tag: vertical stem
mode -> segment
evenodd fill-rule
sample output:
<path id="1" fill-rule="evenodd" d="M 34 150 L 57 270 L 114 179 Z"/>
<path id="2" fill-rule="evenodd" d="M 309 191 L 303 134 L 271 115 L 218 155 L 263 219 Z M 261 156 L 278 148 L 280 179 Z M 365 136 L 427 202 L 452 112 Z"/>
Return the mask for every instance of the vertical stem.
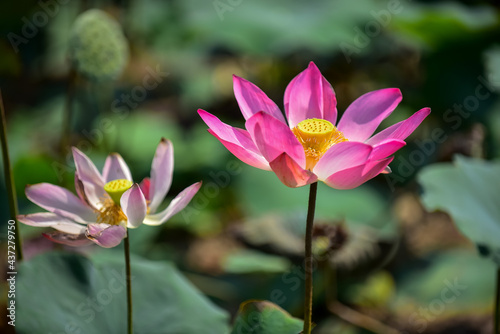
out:
<path id="1" fill-rule="evenodd" d="M 4 173 L 9 203 L 10 218 L 15 221 L 15 246 L 18 261 L 23 261 L 22 247 L 18 221 L 17 222 L 18 208 L 14 177 L 12 171 L 8 149 L 7 132 L 6 120 L 5 113 L 1 91 L 0 92 L 0 108 L 1 120 L 0 133 L 2 149 L 4 169 Z"/>
<path id="2" fill-rule="evenodd" d="M 313 288 L 313 269 L 312 246 L 312 235 L 317 193 L 317 182 L 310 184 L 308 208 L 306 224 L 305 245 L 305 272 L 306 276 L 305 281 L 304 322 L 303 334 L 310 334 L 312 327 L 312 310 Z"/>
<path id="3" fill-rule="evenodd" d="M 61 139 L 61 153 L 64 158 L 67 151 L 71 145 L 71 134 L 72 130 L 71 127 L 73 120 L 73 102 L 75 90 L 76 82 L 76 74 L 75 70 L 71 68 L 68 79 L 68 84 L 64 109 L 63 122 L 63 131 Z"/>
<path id="4" fill-rule="evenodd" d="M 325 282 L 326 286 L 325 287 L 326 303 L 329 304 L 335 302 L 337 299 L 337 272 L 335 264 L 331 263 L 327 260 L 325 264 Z"/>
<path id="5" fill-rule="evenodd" d="M 494 334 L 500 334 L 500 266 L 498 269 L 497 267 L 496 282 L 496 294 L 494 310 Z"/>
<path id="6" fill-rule="evenodd" d="M 131 278 L 130 255 L 129 238 L 129 234 L 127 230 L 127 236 L 124 240 L 125 261 L 126 271 L 126 277 L 127 299 L 127 334 L 133 334 L 132 309 L 132 295 Z"/>

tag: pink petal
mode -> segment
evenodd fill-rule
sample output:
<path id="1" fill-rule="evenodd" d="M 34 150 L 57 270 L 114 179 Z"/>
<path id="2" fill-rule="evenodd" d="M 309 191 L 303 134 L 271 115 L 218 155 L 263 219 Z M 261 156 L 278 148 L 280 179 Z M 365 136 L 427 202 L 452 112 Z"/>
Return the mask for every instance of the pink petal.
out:
<path id="1" fill-rule="evenodd" d="M 372 153 L 370 156 L 370 160 L 380 160 L 385 158 L 393 154 L 400 149 L 406 145 L 406 144 L 403 140 L 397 139 L 389 139 L 374 146 L 373 149 Z"/>
<path id="2" fill-rule="evenodd" d="M 114 247 L 120 244 L 122 240 L 126 237 L 127 231 L 125 227 L 120 225 L 112 225 L 101 223 L 97 223 L 95 224 L 89 224 L 87 228 L 86 234 L 87 238 L 100 246 L 105 248 L 109 248 Z"/>
<path id="3" fill-rule="evenodd" d="M 151 212 L 154 213 L 159 205 L 161 204 L 170 188 L 172 181 L 174 158 L 174 152 L 172 143 L 164 138 L 162 138 L 156 150 L 151 169 L 150 188 L 149 197 L 151 201 L 149 205 Z"/>
<path id="4" fill-rule="evenodd" d="M 254 154 L 242 147 L 227 141 L 222 140 L 219 136 L 210 129 L 209 128 L 208 132 L 218 139 L 232 154 L 243 162 L 251 166 L 261 169 L 265 170 L 270 171 L 269 163 L 260 155 Z M 250 140 L 250 136 L 248 134 L 249 138 Z"/>
<path id="5" fill-rule="evenodd" d="M 41 207 L 49 211 L 77 222 L 86 224 L 88 222 L 92 222 L 96 220 L 96 215 L 93 209 L 87 205 L 71 192 L 64 188 L 46 183 L 34 184 L 36 185 L 27 186 L 25 192 L 29 200 Z"/>
<path id="6" fill-rule="evenodd" d="M 44 212 L 40 213 L 36 213 L 27 215 L 20 215 L 16 218 L 21 222 L 27 225 L 38 227 L 51 227 L 62 232 L 73 234 L 81 234 L 85 232 L 85 226 L 76 223 L 71 220 L 53 213 L 49 212 Z"/>
<path id="7" fill-rule="evenodd" d="M 135 228 L 141 225 L 147 213 L 147 205 L 146 200 L 141 190 L 139 185 L 136 183 L 123 194 L 120 200 L 120 205 L 128 220 L 126 227 Z"/>
<path id="8" fill-rule="evenodd" d="M 304 149 L 288 126 L 270 115 L 263 112 L 259 112 L 246 121 L 246 127 L 258 148 L 260 152 L 269 163 L 274 160 L 284 152 L 298 164 L 301 168 L 305 168 L 305 156 Z"/>
<path id="9" fill-rule="evenodd" d="M 372 151 L 372 146 L 358 142 L 342 142 L 332 146 L 320 159 L 313 170 L 320 180 L 325 180 L 331 175 L 339 171 L 366 163 Z"/>
<path id="10" fill-rule="evenodd" d="M 352 141 L 359 141 L 363 142 L 372 135 L 377 128 L 384 119 L 389 116 L 399 103 L 402 98 L 400 90 L 395 88 L 389 88 L 370 92 L 363 95 L 357 99 L 347 108 L 339 122 L 337 128 L 343 133 L 345 137 Z"/>
<path id="11" fill-rule="evenodd" d="M 233 74 L 233 81 L 234 93 L 241 111 L 246 121 L 248 119 L 256 113 L 260 111 L 264 111 L 284 123 L 286 122 L 281 111 L 278 107 L 262 90 L 252 83 Z"/>
<path id="12" fill-rule="evenodd" d="M 290 128 L 294 127 L 303 120 L 313 118 L 325 119 L 334 124 L 336 123 L 337 114 L 335 93 L 329 82 L 324 78 L 319 70 L 313 62 L 310 62 L 308 68 L 295 77 L 289 84 L 285 91 L 284 100 L 285 110 Z"/>
<path id="13" fill-rule="evenodd" d="M 105 192 L 104 187 L 105 184 L 103 179 L 99 172 L 93 163 L 88 157 L 75 147 L 72 147 L 74 162 L 75 162 L 76 172 L 83 185 L 84 191 L 88 200 L 96 209 L 100 209 L 102 206 L 102 199 L 109 197 L 107 193 Z"/>
<path id="14" fill-rule="evenodd" d="M 70 234 L 62 232 L 56 231 L 49 233 L 41 233 L 44 237 L 54 242 L 75 247 L 86 246 L 92 243 L 86 236 L 85 234 Z"/>
<path id="15" fill-rule="evenodd" d="M 141 181 L 140 186 L 142 192 L 146 200 L 146 201 L 150 201 L 149 195 L 150 193 L 150 178 L 146 177 Z"/>
<path id="16" fill-rule="evenodd" d="M 333 188 L 340 189 L 351 189 L 357 187 L 384 171 L 384 170 L 394 158 L 392 157 L 386 159 L 378 161 L 370 161 L 363 165 L 358 166 L 343 170 L 333 174 L 324 181 L 326 184 Z"/>
<path id="17" fill-rule="evenodd" d="M 117 153 L 111 153 L 106 159 L 103 169 L 102 177 L 103 177 L 105 183 L 115 180 L 121 179 L 125 179 L 133 182 L 129 168 L 121 156 Z"/>
<path id="18" fill-rule="evenodd" d="M 291 158 L 285 153 L 283 153 L 274 160 L 269 163 L 272 169 L 276 174 L 282 183 L 289 187 L 294 188 L 299 187 L 316 182 L 318 178 L 310 171 L 306 170 L 302 168 Z"/>
<path id="19" fill-rule="evenodd" d="M 379 143 L 388 139 L 398 139 L 403 140 L 407 138 L 421 123 L 431 112 L 430 108 L 423 108 L 415 113 L 407 119 L 403 121 L 397 123 L 393 125 L 378 133 L 366 141 L 371 145 L 376 145 Z"/>
<path id="20" fill-rule="evenodd" d="M 217 117 L 203 110 L 199 109 L 198 112 L 201 117 L 210 128 L 208 131 L 213 135 L 234 155 L 243 162 L 257 168 L 267 170 L 271 170 L 268 163 L 261 154 L 251 138 L 249 133 L 242 129 L 232 127 L 220 121 Z"/>
<path id="21" fill-rule="evenodd" d="M 161 212 L 151 215 L 147 215 L 143 224 L 155 226 L 162 224 L 168 220 L 187 206 L 193 197 L 199 190 L 203 182 L 198 182 L 190 186 L 185 189 L 174 198 L 166 209 Z"/>

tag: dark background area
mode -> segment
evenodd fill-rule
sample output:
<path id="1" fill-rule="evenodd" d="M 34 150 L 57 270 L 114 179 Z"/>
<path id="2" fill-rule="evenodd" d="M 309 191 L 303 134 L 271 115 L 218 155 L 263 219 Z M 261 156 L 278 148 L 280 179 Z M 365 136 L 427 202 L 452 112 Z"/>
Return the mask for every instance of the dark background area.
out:
<path id="1" fill-rule="evenodd" d="M 5 3 L 0 15 L 0 83 L 7 116 L 9 144 L 21 214 L 40 210 L 24 196 L 24 186 L 45 181 L 73 188 L 74 167 L 64 142 L 64 110 L 70 93 L 74 115 L 70 125 L 69 144 L 82 149 L 101 169 L 108 152 L 119 152 L 128 163 L 136 180 L 148 176 L 154 151 L 161 137 L 172 140 L 175 150 L 175 171 L 169 198 L 200 179 L 204 185 L 188 209 L 158 228 L 143 226 L 131 232 L 132 253 L 157 261 L 173 261 L 196 287 L 233 315 L 242 301 L 252 298 L 271 300 L 299 318 L 302 313 L 302 290 L 293 291 L 290 273 L 301 267 L 303 228 L 305 224 L 307 188 L 290 189 L 281 184 L 274 174 L 249 167 L 237 160 L 210 134 L 196 112 L 201 107 L 231 125 L 244 126 L 232 89 L 232 73 L 254 82 L 281 108 L 285 87 L 312 60 L 336 91 L 339 115 L 359 96 L 372 90 L 395 86 L 403 92 L 403 100 L 381 129 L 404 119 L 423 107 L 431 107 L 432 113 L 408 139 L 408 145 L 396 154 L 390 175 L 380 175 L 357 189 L 341 191 L 319 184 L 317 225 L 338 226 L 347 236 L 337 252 L 317 265 L 314 319 L 318 324 L 315 333 L 364 333 L 330 313 L 325 305 L 332 286 L 337 286 L 338 300 L 406 333 L 491 333 L 494 281 L 494 265 L 478 256 L 475 246 L 459 233 L 446 213 L 427 213 L 418 199 L 421 191 L 414 176 L 424 165 L 450 161 L 455 153 L 492 160 L 499 156 L 500 120 L 498 93 L 500 86 L 500 16 L 498 3 L 487 1 L 298 1 L 193 1 L 38 1 L 21 0 Z M 71 28 L 77 16 L 89 7 L 103 9 L 120 23 L 128 42 L 127 65 L 117 80 L 95 82 L 81 78 L 72 79 L 68 57 Z M 41 236 L 42 229 L 20 226 L 27 258 L 57 247 Z M 439 304 L 442 290 L 455 279 L 469 287 L 452 302 Z M 4 178 L 0 180 L 0 236 L 6 237 L 8 209 Z M 144 95 L 137 94 L 152 71 L 167 73 Z M 92 247 L 73 251 L 95 254 L 109 251 Z M 275 301 L 270 292 L 278 288 L 286 293 Z M 322 238 L 316 238 L 316 246 L 321 249 Z M 132 96 L 128 105 L 123 96 Z"/>

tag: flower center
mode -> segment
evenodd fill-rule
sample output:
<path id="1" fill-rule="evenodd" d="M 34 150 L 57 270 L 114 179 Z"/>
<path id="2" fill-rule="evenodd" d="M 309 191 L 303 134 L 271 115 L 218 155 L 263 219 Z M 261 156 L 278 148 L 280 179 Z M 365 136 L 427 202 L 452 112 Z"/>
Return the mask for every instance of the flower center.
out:
<path id="1" fill-rule="evenodd" d="M 109 182 L 105 184 L 104 189 L 110 196 L 113 200 L 115 204 L 120 205 L 120 201 L 121 197 L 125 191 L 126 191 L 134 184 L 130 181 L 125 179 L 118 179 Z"/>
<path id="2" fill-rule="evenodd" d="M 333 125 L 333 124 L 326 120 L 313 118 L 304 120 L 297 124 L 297 126 L 292 129 L 292 131 L 302 145 L 304 149 L 306 157 L 306 169 L 311 170 L 311 171 L 322 156 L 329 148 L 335 144 L 349 140 Z"/>
<path id="3" fill-rule="evenodd" d="M 97 223 L 105 223 L 111 225 L 119 225 L 122 221 L 126 221 L 127 219 L 120 206 L 120 200 L 122 195 L 126 191 L 134 184 L 130 181 L 125 179 L 119 179 L 108 182 L 104 187 L 104 190 L 109 194 L 111 198 L 107 198 L 103 200 L 103 206 L 98 212 Z"/>

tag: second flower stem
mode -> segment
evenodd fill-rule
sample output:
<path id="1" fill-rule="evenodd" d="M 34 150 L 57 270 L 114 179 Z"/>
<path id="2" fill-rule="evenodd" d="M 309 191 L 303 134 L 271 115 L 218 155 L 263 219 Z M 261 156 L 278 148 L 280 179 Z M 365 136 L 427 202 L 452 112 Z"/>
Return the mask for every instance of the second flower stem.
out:
<path id="1" fill-rule="evenodd" d="M 62 157 L 65 157 L 68 152 L 69 152 L 71 144 L 72 126 L 74 115 L 73 107 L 77 76 L 76 71 L 71 67 L 68 79 L 68 85 L 67 89 L 65 105 L 64 104 L 63 125 L 62 123 L 63 132 L 61 138 L 60 148 Z"/>
<path id="2" fill-rule="evenodd" d="M 496 278 L 496 293 L 494 309 L 494 334 L 500 334 L 500 266 L 498 269 L 497 267 Z"/>
<path id="3" fill-rule="evenodd" d="M 17 256 L 17 260 L 22 261 L 23 257 L 21 238 L 19 229 L 19 225 L 17 219 L 18 213 L 17 194 L 16 196 L 15 182 L 10 161 L 7 134 L 7 129 L 5 111 L 3 103 L 3 98 L 0 90 L 0 116 L 1 120 L 0 129 L 0 136 L 2 149 L 5 181 L 7 190 L 9 205 L 9 211 L 11 220 L 14 220 L 15 232 L 14 245 L 15 243 L 15 249 Z"/>
<path id="4" fill-rule="evenodd" d="M 125 261 L 126 279 L 127 301 L 127 334 L 133 334 L 132 308 L 132 297 L 131 276 L 130 257 L 129 234 L 127 230 L 127 236 L 124 240 Z"/>
<path id="5" fill-rule="evenodd" d="M 306 278 L 305 279 L 304 325 L 303 334 L 310 334 L 312 329 L 312 313 L 313 291 L 313 268 L 312 245 L 312 237 L 317 191 L 317 182 L 310 184 L 307 218 L 306 222 L 305 245 L 305 257 L 304 262 Z"/>

